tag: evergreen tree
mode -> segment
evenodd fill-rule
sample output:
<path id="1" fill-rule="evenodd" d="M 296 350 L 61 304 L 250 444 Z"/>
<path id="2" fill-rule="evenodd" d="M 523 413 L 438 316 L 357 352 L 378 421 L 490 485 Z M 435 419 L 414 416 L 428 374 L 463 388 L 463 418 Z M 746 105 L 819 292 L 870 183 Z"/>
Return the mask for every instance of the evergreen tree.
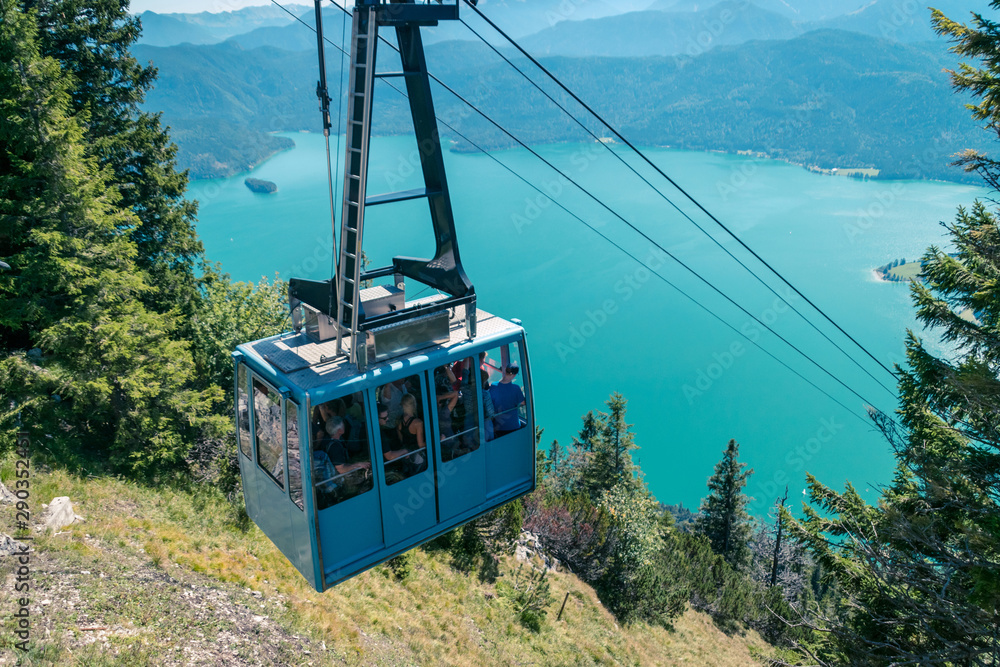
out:
<path id="1" fill-rule="evenodd" d="M 875 506 L 868 506 L 850 484 L 839 494 L 810 478 L 811 500 L 818 508 L 808 508 L 805 522 L 791 525 L 844 595 L 846 612 L 836 617 L 812 616 L 828 641 L 815 656 L 827 663 L 996 665 L 1000 654 L 1000 361 L 1000 235 L 997 214 L 978 201 L 970 209 L 961 208 L 948 229 L 955 256 L 933 246 L 922 257 L 924 284 L 912 283 L 911 291 L 920 321 L 947 342 L 952 352 L 945 358 L 934 356 L 912 331 L 907 338 L 907 368 L 899 369 L 901 406 L 898 423 L 883 414 L 874 417 L 894 449 L 898 463 L 896 475 Z M 957 24 L 934 12 L 935 29 L 954 40 L 954 53 L 982 60 L 982 67 L 965 64 L 952 76 L 956 87 L 981 99 L 971 110 L 992 132 L 1000 129 L 1000 85 L 995 77 L 1000 63 L 1000 26 L 975 14 L 971 26 Z M 978 173 L 996 190 L 1000 163 L 984 155 L 966 152 L 959 163 Z M 990 4 L 1000 10 L 1000 0 Z"/>
<path id="2" fill-rule="evenodd" d="M 697 531 L 708 538 L 714 551 L 721 556 L 734 568 L 741 569 L 749 564 L 751 554 L 749 544 L 752 533 L 752 524 L 747 509 L 749 498 L 742 492 L 753 469 L 744 471 L 746 464 L 739 461 L 739 444 L 734 440 L 730 440 L 721 461 L 715 466 L 715 472 L 708 482 L 709 494 L 702 502 L 695 526 Z"/>
<path id="3" fill-rule="evenodd" d="M 631 457 L 631 450 L 636 449 L 631 427 L 625 420 L 627 401 L 621 394 L 616 392 L 607 401 L 608 413 L 599 413 L 595 419 L 590 412 L 584 420 L 584 427 L 581 433 L 581 442 L 584 435 L 588 436 L 590 445 L 588 460 L 585 468 L 581 474 L 581 484 L 596 504 L 602 495 L 620 484 L 625 484 L 637 488 L 635 477 L 635 466 Z"/>
<path id="4" fill-rule="evenodd" d="M 123 467 L 153 473 L 181 465 L 186 451 L 201 431 L 217 432 L 222 422 L 210 414 L 220 395 L 217 389 L 196 390 L 192 359 L 187 344 L 176 339 L 177 316 L 148 310 L 140 299 L 152 290 L 136 264 L 137 250 L 128 231 L 136 227 L 135 213 L 121 206 L 120 190 L 112 183 L 112 170 L 87 153 L 84 129 L 75 117 L 71 94 L 76 78 L 40 52 L 34 12 L 23 12 L 13 0 L 0 0 L 0 239 L 12 270 L 0 276 L 0 330 L 4 343 L 39 348 L 40 355 L 13 354 L 0 361 L 0 392 L 26 413 L 25 424 L 64 464 L 96 448 Z"/>
<path id="5" fill-rule="evenodd" d="M 139 19 L 129 13 L 129 0 L 44 0 L 20 4 L 34 8 L 39 30 L 39 48 L 42 56 L 54 58 L 75 82 L 70 92 L 70 112 L 83 128 L 85 152 L 109 172 L 107 177 L 120 191 L 118 206 L 134 213 L 120 228 L 136 247 L 135 266 L 147 274 L 147 282 L 155 288 L 139 295 L 145 304 L 160 313 L 176 309 L 186 316 L 178 322 L 183 329 L 200 304 L 196 272 L 204 251 L 194 229 L 196 205 L 184 198 L 188 175 L 176 172 L 176 148 L 161 125 L 159 114 L 144 113 L 139 107 L 155 80 L 156 70 L 152 65 L 140 66 L 129 50 L 142 31 Z"/>
<path id="6" fill-rule="evenodd" d="M 598 417 L 595 416 L 593 411 L 589 411 L 583 418 L 583 424 L 579 433 L 573 440 L 573 445 L 577 448 L 583 451 L 589 452 L 594 449 L 596 440 L 600 437 L 601 430 Z"/>

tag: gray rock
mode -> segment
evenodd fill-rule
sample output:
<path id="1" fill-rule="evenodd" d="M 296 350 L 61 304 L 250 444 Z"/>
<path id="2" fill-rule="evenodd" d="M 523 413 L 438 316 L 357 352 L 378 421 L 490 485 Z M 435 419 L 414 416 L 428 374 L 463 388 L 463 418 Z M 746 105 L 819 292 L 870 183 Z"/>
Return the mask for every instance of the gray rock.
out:
<path id="1" fill-rule="evenodd" d="M 28 547 L 25 543 L 14 540 L 13 538 L 0 532 L 0 556 L 9 556 L 14 554 L 26 552 Z"/>
<path id="2" fill-rule="evenodd" d="M 17 499 L 15 495 L 0 481 L 0 503 L 14 503 Z"/>
<path id="3" fill-rule="evenodd" d="M 82 519 L 75 514 L 72 508 L 72 504 L 69 497 L 57 497 L 52 500 L 42 518 L 43 524 L 41 528 L 47 530 L 57 531 Z"/>

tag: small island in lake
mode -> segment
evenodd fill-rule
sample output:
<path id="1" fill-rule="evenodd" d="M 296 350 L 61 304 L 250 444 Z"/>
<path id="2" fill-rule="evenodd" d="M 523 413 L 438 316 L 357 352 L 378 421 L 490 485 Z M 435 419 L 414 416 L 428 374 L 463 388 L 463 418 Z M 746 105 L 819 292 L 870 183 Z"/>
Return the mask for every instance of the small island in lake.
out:
<path id="1" fill-rule="evenodd" d="M 247 187 L 253 192 L 257 193 L 270 194 L 277 192 L 278 188 L 276 184 L 272 182 L 264 180 L 252 178 L 247 178 L 244 182 Z"/>
<path id="2" fill-rule="evenodd" d="M 911 262 L 907 263 L 905 259 L 899 259 L 875 269 L 875 273 L 883 280 L 893 282 L 908 282 L 911 280 L 920 279 L 923 266 L 922 261 Z"/>

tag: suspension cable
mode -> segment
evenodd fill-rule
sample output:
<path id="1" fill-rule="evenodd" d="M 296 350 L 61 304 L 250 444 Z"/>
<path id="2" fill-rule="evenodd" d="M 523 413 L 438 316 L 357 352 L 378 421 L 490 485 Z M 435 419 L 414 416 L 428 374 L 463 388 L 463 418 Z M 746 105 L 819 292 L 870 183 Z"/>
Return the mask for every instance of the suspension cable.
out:
<path id="1" fill-rule="evenodd" d="M 894 378 L 898 377 L 897 373 L 888 367 L 797 288 L 775 268 L 755 251 L 658 166 L 608 122 L 522 47 L 469 0 L 463 0 L 467 5 L 516 49 L 528 59 L 618 138 L 700 210 L 784 283 L 802 298 L 838 330 Z"/>
<path id="2" fill-rule="evenodd" d="M 495 127 L 558 174 L 604 209 L 665 254 L 719 295 L 774 335 L 867 405 L 875 405 L 844 382 L 825 367 L 737 302 L 707 279 L 613 209 L 600 199 L 545 158 L 523 141 L 517 137 L 447 84 L 428 71 L 428 76 L 489 123 Z M 399 49 L 380 34 L 379 39 L 398 53 Z M 338 5 L 334 5 L 343 11 L 348 11 Z"/>
<path id="3" fill-rule="evenodd" d="M 636 169 L 608 144 L 604 142 L 578 118 L 493 45 L 463 19 L 459 19 L 464 26 L 535 88 L 592 138 L 601 145 L 628 169 L 731 258 L 735 261 L 776 297 L 786 304 L 795 313 L 873 380 L 895 398 L 898 394 L 877 378 L 872 373 L 790 302 L 724 245 Z"/>
<path id="4" fill-rule="evenodd" d="M 684 268 L 819 369 L 863 402 L 869 408 L 877 411 L 874 405 L 803 351 L 779 334 L 662 246 L 648 236 L 594 195 L 547 160 L 438 78 L 428 72 L 428 76 L 487 121 L 553 170 Z M 868 420 L 862 417 L 755 341 L 689 294 L 680 288 L 613 240 L 545 193 L 476 143 L 440 118 L 435 119 L 533 189 L 547 197 L 561 209 L 583 224 L 638 263 L 700 308 L 748 341 L 804 381 L 854 416 L 868 425 Z M 380 80 L 406 99 L 406 94 L 384 79 Z M 397 47 L 380 34 L 380 39 L 393 50 L 399 52 Z M 347 53 L 344 49 L 324 38 L 330 44 L 343 53 Z M 288 13 L 294 15 L 274 0 L 270 0 Z M 334 3 L 342 11 L 349 15 L 349 10 Z M 295 17 L 301 23 L 312 31 L 312 27 Z"/>

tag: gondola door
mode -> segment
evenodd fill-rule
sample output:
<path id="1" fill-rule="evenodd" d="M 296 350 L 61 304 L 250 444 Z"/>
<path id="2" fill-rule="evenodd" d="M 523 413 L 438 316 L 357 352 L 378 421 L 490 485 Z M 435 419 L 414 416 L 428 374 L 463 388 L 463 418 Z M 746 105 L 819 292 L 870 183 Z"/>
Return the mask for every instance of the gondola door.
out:
<path id="1" fill-rule="evenodd" d="M 363 390 L 337 397 L 325 393 L 313 396 L 310 424 L 312 446 L 310 470 L 317 513 L 323 569 L 327 581 L 336 581 L 358 561 L 384 548 L 381 508 L 372 468 L 374 448 L 370 439 L 365 396 Z"/>
<path id="2" fill-rule="evenodd" d="M 435 439 L 438 443 L 436 454 L 437 471 L 436 482 L 438 492 L 440 521 L 451 519 L 483 504 L 486 499 L 486 451 L 482 445 L 482 406 L 478 363 L 473 357 L 439 367 L 433 371 L 434 428 Z"/>
<path id="3" fill-rule="evenodd" d="M 249 385 L 249 374 L 246 366 L 242 363 L 238 363 L 236 377 L 236 414 L 239 449 L 238 457 L 241 474 L 244 497 L 248 516 L 255 522 L 259 521 L 260 516 L 258 495 L 255 480 L 256 472 L 254 468 L 253 455 L 254 448 L 252 440 L 251 423 L 252 418 Z"/>
<path id="4" fill-rule="evenodd" d="M 289 515 L 289 503 L 287 491 L 285 443 L 285 403 L 280 392 L 256 377 L 251 376 L 251 397 L 253 409 L 254 461 L 257 467 L 256 482 L 257 500 L 259 504 L 259 517 L 255 520 L 265 534 L 285 553 L 294 553 L 294 537 Z"/>
<path id="5" fill-rule="evenodd" d="M 428 445 L 431 441 L 426 387 L 418 374 L 385 383 L 372 390 L 369 404 L 374 413 L 370 416 L 378 426 L 374 431 L 378 441 L 375 450 L 381 454 L 378 469 L 384 533 L 386 547 L 390 547 L 433 526 L 437 520 L 435 491 L 431 449 Z"/>

